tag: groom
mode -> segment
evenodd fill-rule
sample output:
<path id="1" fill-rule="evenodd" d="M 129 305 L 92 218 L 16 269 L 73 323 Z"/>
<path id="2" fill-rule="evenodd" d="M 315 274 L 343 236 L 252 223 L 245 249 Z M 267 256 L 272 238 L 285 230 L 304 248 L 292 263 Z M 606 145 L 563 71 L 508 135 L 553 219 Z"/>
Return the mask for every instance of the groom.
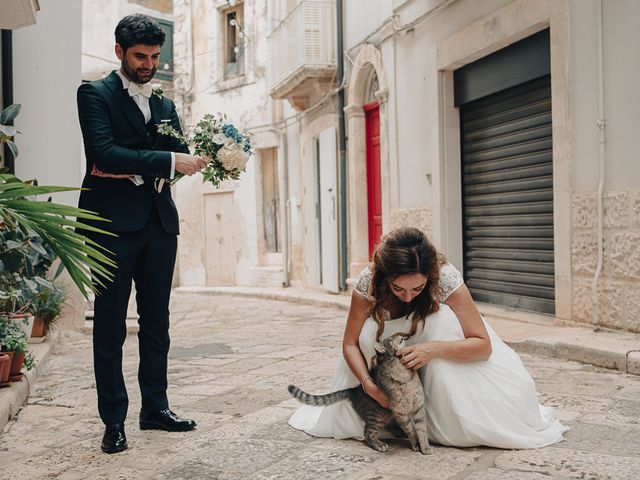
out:
<path id="1" fill-rule="evenodd" d="M 76 96 L 87 162 L 87 169 L 78 207 L 96 212 L 111 222 L 86 223 L 117 234 L 110 236 L 84 231 L 85 235 L 114 254 L 117 264 L 112 281 L 99 288 L 94 304 L 93 337 L 94 366 L 100 416 L 106 426 L 101 447 L 105 453 L 115 453 L 127 448 L 124 424 L 129 404 L 122 371 L 122 347 L 126 337 L 126 314 L 133 279 L 137 292 L 136 298 L 139 317 L 139 359 L 138 379 L 142 400 L 139 420 L 141 429 L 156 429 L 168 431 L 186 431 L 195 428 L 195 421 L 180 418 L 170 410 L 167 398 L 167 358 L 169 347 L 169 302 L 179 229 L 178 215 L 169 189 L 159 178 L 172 178 L 176 172 L 191 175 L 205 167 L 205 160 L 189 154 L 187 146 L 170 137 L 157 135 L 156 125 L 166 121 L 180 131 L 180 125 L 173 101 L 152 92 L 149 83 L 158 69 L 160 50 L 166 36 L 155 21 L 145 15 L 133 15 L 122 18 L 115 30 L 115 52 L 122 66 L 103 79 L 81 85 Z"/>

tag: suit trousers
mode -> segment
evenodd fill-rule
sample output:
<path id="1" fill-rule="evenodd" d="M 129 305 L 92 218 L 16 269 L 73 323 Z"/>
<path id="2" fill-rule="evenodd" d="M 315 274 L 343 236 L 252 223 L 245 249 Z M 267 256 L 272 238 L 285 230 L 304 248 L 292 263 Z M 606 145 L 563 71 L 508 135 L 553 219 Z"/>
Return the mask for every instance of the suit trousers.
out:
<path id="1" fill-rule="evenodd" d="M 155 205 L 151 210 L 146 226 L 141 230 L 133 232 L 118 232 L 118 237 L 88 233 L 89 237 L 114 254 L 117 265 L 113 282 L 104 282 L 106 287 L 100 287 L 94 303 L 93 336 L 94 367 L 100 417 L 106 425 L 124 422 L 128 407 L 128 397 L 122 370 L 123 345 L 127 335 L 126 328 L 127 308 L 131 292 L 132 279 L 135 283 L 139 330 L 138 334 L 139 356 L 138 380 L 142 399 L 142 408 L 153 411 L 168 408 L 167 391 L 167 358 L 170 344 L 169 331 L 169 301 L 177 248 L 177 235 L 164 232 Z"/>

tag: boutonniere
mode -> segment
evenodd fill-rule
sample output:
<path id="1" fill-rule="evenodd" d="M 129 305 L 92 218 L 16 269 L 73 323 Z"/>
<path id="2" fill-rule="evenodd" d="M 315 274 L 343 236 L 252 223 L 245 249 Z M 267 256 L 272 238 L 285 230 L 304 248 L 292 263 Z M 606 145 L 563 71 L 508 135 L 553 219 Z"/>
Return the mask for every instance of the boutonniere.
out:
<path id="1" fill-rule="evenodd" d="M 159 84 L 156 84 L 152 85 L 152 94 L 157 96 L 160 98 L 162 98 L 163 94 L 163 90 L 161 85 Z"/>

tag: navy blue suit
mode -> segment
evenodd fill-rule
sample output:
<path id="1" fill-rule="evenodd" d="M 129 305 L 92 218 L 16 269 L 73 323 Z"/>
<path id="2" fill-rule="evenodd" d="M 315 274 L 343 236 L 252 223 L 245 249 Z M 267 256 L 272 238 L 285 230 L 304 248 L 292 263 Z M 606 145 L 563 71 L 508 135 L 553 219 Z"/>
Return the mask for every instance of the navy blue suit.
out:
<path id="1" fill-rule="evenodd" d="M 152 95 L 149 101 L 152 119 L 146 125 L 142 113 L 116 73 L 112 73 L 103 79 L 81 85 L 76 95 L 87 163 L 87 171 L 82 186 L 87 189 L 80 194 L 79 207 L 96 212 L 111 222 L 85 222 L 117 234 L 117 238 L 85 231 L 81 232 L 113 253 L 117 264 L 114 281 L 100 288 L 95 300 L 93 328 L 94 366 L 100 416 L 106 425 L 123 422 L 127 414 L 128 398 L 122 372 L 122 346 L 126 337 L 126 314 L 133 279 L 135 283 L 140 328 L 138 333 L 140 361 L 138 375 L 143 408 L 154 411 L 167 408 L 167 356 L 169 348 L 169 302 L 179 229 L 178 214 L 167 185 L 158 193 L 154 187 L 155 178 L 170 177 L 171 151 L 189 153 L 188 147 L 175 139 L 157 134 L 155 126 L 167 118 L 178 131 L 180 126 L 174 104 L 169 98 Z M 90 174 L 94 166 L 102 172 L 114 174 L 135 174 L 143 176 L 144 184 L 137 186 L 128 179 L 103 178 Z"/>

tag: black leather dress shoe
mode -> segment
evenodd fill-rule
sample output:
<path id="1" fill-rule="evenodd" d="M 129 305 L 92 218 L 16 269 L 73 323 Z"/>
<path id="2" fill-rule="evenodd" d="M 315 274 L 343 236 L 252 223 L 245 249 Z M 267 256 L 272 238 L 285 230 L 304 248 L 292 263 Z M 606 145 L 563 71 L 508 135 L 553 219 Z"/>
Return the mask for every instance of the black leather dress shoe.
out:
<path id="1" fill-rule="evenodd" d="M 196 425 L 195 421 L 178 417 L 175 413 L 168 409 L 153 412 L 142 409 L 140 412 L 140 430 L 147 430 L 154 429 L 175 432 L 182 432 L 192 430 Z"/>
<path id="2" fill-rule="evenodd" d="M 124 422 L 111 425 L 106 425 L 105 432 L 102 441 L 101 448 L 103 452 L 110 454 L 120 452 L 128 448 L 124 427 Z"/>

